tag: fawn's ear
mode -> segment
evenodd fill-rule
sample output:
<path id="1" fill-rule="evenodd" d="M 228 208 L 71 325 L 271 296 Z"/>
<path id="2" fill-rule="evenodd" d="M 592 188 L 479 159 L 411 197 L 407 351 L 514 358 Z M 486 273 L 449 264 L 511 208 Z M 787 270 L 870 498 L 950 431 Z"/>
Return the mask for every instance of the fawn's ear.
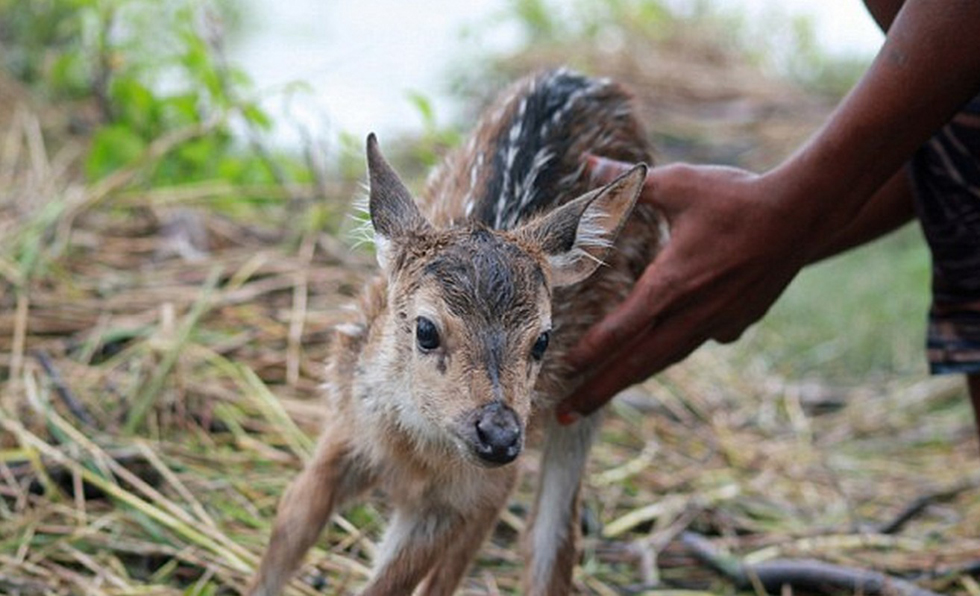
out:
<path id="1" fill-rule="evenodd" d="M 642 189 L 647 171 L 647 165 L 638 164 L 606 186 L 590 192 L 575 199 L 538 219 L 532 221 L 516 231 L 524 238 L 538 245 L 545 254 L 551 268 L 552 286 L 559 287 L 573 284 L 588 278 L 602 263 L 602 259 L 611 247 L 630 214 Z"/>
<path id="2" fill-rule="evenodd" d="M 398 243 L 413 235 L 431 228 L 419 211 L 410 192 L 381 154 L 375 134 L 371 133 L 367 138 L 367 157 L 369 180 L 369 213 L 375 233 L 375 244 L 378 261 L 382 268 L 386 269 L 391 262 Z"/>

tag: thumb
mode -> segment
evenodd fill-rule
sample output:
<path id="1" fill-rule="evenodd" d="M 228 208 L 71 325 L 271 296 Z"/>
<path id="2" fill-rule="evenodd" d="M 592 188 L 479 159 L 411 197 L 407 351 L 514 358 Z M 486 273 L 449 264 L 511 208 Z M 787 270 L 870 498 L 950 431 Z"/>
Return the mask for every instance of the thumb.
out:
<path id="1" fill-rule="evenodd" d="M 630 169 L 634 165 L 625 162 L 589 153 L 585 155 L 585 167 L 591 181 L 598 185 L 604 185 L 613 181 Z"/>
<path id="2" fill-rule="evenodd" d="M 681 163 L 649 168 L 638 201 L 655 207 L 670 220 L 674 214 L 684 210 L 687 206 L 691 188 L 697 187 L 697 183 L 706 177 L 697 166 Z M 593 184 L 597 186 L 609 184 L 633 168 L 634 164 L 592 154 L 585 154 L 585 171 Z M 710 169 L 709 173 L 722 172 L 731 169 L 718 167 Z"/>
<path id="3" fill-rule="evenodd" d="M 585 154 L 585 171 L 592 183 L 596 186 L 606 185 L 614 181 L 635 167 L 636 164 L 621 161 L 593 154 Z M 653 202 L 653 190 L 652 179 L 648 176 L 645 181 L 643 189 L 639 198 L 639 202 Z"/>

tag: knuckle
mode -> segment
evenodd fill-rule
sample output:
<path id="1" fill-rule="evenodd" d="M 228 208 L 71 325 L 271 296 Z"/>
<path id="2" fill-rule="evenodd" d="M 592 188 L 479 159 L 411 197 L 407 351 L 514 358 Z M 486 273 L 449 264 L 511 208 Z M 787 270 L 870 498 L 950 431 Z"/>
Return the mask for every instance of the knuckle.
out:
<path id="1" fill-rule="evenodd" d="M 661 190 L 672 190 L 678 188 L 695 177 L 698 171 L 698 167 L 694 165 L 685 163 L 676 163 L 662 168 L 660 174 L 657 187 Z"/>

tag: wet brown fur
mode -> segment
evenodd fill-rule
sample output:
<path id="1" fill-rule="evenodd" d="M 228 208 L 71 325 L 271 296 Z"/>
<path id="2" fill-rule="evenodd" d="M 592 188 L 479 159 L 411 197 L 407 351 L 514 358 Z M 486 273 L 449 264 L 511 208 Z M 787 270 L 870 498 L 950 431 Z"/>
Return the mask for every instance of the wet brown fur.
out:
<path id="1" fill-rule="evenodd" d="M 564 429 L 551 422 L 553 406 L 581 380 L 563 364 L 563 355 L 583 332 L 624 296 L 660 245 L 660 221 L 649 206 L 637 206 L 610 251 L 601 253 L 606 264 L 582 283 L 551 289 L 554 273 L 549 256 L 569 248 L 568 228 L 555 215 L 559 207 L 590 190 L 580 164 L 586 151 L 632 162 L 650 162 L 642 130 L 629 110 L 628 96 L 615 84 L 546 73 L 517 83 L 477 126 L 472 142 L 452 154 L 430 179 L 416 215 L 406 204 L 371 206 L 375 227 L 392 245 L 380 247 L 384 272 L 364 289 L 357 322 L 336 330 L 327 364 L 328 415 L 315 456 L 283 496 L 267 553 L 249 595 L 277 594 L 338 506 L 375 487 L 387 495 L 395 513 L 364 595 L 452 594 L 515 484 L 516 465 L 488 466 L 464 447 L 473 428 L 474 412 L 489 399 L 508 405 L 524 425 L 544 427 L 543 486 L 529 523 L 524 594 L 561 595 L 569 593 L 576 552 L 578 481 L 598 419 Z M 493 203 L 508 185 L 491 164 L 517 163 L 521 157 L 500 149 L 515 137 L 521 148 L 537 142 L 556 150 L 547 173 L 552 186 L 540 189 L 525 211 L 512 210 L 502 227 Z M 570 99 L 552 136 L 518 126 L 538 85 L 568 86 Z M 438 319 L 445 344 L 431 353 L 420 353 L 412 337 L 418 315 Z M 542 364 L 527 356 L 544 327 L 551 327 L 551 343 Z M 372 178 L 372 192 L 399 194 L 398 181 L 376 184 Z"/>

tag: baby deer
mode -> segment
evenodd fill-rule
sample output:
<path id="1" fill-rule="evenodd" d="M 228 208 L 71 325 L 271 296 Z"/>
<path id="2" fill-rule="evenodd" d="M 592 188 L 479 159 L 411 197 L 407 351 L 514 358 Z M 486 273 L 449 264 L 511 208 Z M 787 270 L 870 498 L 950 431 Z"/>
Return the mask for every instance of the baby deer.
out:
<path id="1" fill-rule="evenodd" d="M 371 488 L 384 492 L 394 512 L 363 595 L 452 595 L 515 485 L 517 466 L 511 464 L 523 450 L 529 427 L 543 428 L 541 484 L 524 542 L 527 556 L 523 593 L 531 595 L 568 594 L 575 560 L 579 482 L 600 417 L 594 415 L 566 428 L 552 422 L 554 405 L 582 380 L 561 359 L 585 330 L 624 297 L 661 244 L 660 220 L 648 205 L 635 206 L 647 169 L 641 164 L 608 186 L 590 192 L 581 159 L 587 151 L 631 162 L 649 162 L 643 131 L 631 112 L 627 95 L 615 84 L 557 69 L 520 82 L 485 114 L 468 144 L 450 156 L 431 178 L 418 204 L 382 156 L 374 136 L 368 136 L 369 208 L 381 273 L 364 291 L 358 323 L 336 329 L 327 366 L 328 415 L 314 456 L 282 498 L 268 549 L 248 594 L 255 596 L 277 595 L 336 509 Z"/>

